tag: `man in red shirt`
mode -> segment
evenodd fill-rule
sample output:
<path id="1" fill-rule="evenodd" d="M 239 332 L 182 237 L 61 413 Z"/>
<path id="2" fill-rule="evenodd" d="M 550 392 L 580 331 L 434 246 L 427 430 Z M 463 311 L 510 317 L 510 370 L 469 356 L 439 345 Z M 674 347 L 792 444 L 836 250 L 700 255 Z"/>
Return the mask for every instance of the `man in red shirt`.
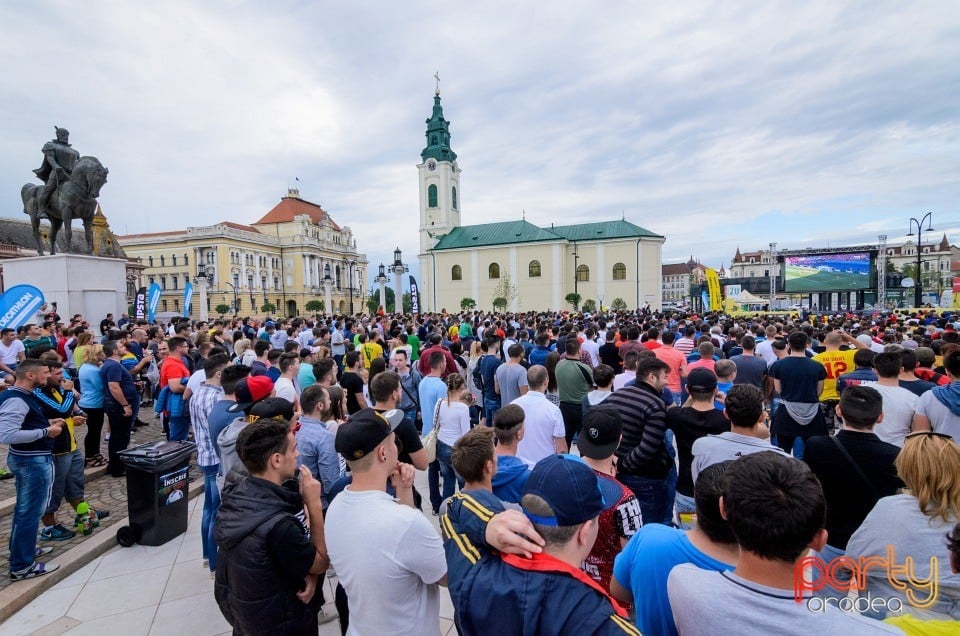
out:
<path id="1" fill-rule="evenodd" d="M 674 347 L 675 334 L 671 331 L 665 331 L 662 335 L 662 346 L 653 351 L 654 356 L 666 363 L 669 367 L 667 375 L 667 386 L 671 392 L 676 405 L 680 405 L 681 393 L 681 378 L 686 377 L 687 371 L 687 367 L 686 356 Z"/>
<path id="2" fill-rule="evenodd" d="M 429 359 L 432 352 L 439 351 L 443 353 L 445 360 L 445 369 L 441 377 L 445 378 L 449 375 L 457 372 L 457 365 L 452 355 L 449 350 L 442 347 L 442 335 L 434 333 L 429 337 L 430 346 L 420 352 L 420 358 L 418 364 L 418 369 L 423 376 L 429 375 L 430 371 Z"/>
<path id="3" fill-rule="evenodd" d="M 189 414 L 183 402 L 182 395 L 186 387 L 186 381 L 189 377 L 190 373 L 182 358 L 189 353 L 189 345 L 186 339 L 182 337 L 176 336 L 168 340 L 169 352 L 161 367 L 160 378 L 160 388 L 169 388 L 171 394 L 168 398 L 167 406 L 169 431 L 169 441 L 186 441 L 190 425 Z"/>
<path id="4" fill-rule="evenodd" d="M 642 526 L 642 515 L 640 505 L 632 491 L 615 478 L 616 468 L 613 458 L 620 441 L 622 429 L 622 420 L 618 410 L 600 405 L 588 410 L 583 417 L 583 425 L 579 436 L 578 447 L 582 461 L 595 472 L 603 497 L 605 508 L 599 515 L 597 537 L 589 555 L 583 560 L 583 570 L 601 585 L 605 591 L 609 591 L 615 559 L 629 540 Z"/>
<path id="5" fill-rule="evenodd" d="M 639 342 L 640 332 L 639 327 L 632 325 L 626 330 L 627 340 L 621 344 L 619 350 L 620 358 L 625 361 L 625 357 L 628 352 L 633 351 L 639 352 L 647 349 Z M 624 332 L 621 329 L 621 334 Z"/>
<path id="6" fill-rule="evenodd" d="M 656 350 L 662 346 L 660 342 L 659 343 L 660 333 L 656 327 L 651 327 L 647 332 L 648 339 L 640 344 L 649 350 Z"/>

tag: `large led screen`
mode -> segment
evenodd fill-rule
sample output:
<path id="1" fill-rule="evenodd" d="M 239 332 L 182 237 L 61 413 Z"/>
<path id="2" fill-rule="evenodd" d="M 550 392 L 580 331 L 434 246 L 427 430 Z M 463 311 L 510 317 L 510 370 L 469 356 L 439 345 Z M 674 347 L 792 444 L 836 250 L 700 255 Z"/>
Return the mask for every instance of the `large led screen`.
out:
<path id="1" fill-rule="evenodd" d="M 827 254 L 804 256 L 784 256 L 784 292 L 831 292 L 870 289 L 870 253 L 847 253 L 845 254 Z"/>

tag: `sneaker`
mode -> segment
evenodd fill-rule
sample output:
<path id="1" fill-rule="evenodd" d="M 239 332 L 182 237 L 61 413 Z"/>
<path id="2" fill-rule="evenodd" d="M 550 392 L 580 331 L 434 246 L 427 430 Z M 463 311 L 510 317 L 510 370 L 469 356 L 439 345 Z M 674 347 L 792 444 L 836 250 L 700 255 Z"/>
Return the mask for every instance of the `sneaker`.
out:
<path id="1" fill-rule="evenodd" d="M 202 561 L 202 566 L 204 569 L 208 569 L 209 567 L 209 559 L 205 558 Z"/>
<path id="2" fill-rule="evenodd" d="M 15 478 L 12 472 L 5 468 L 0 468 L 0 481 Z"/>
<path id="3" fill-rule="evenodd" d="M 50 547 L 37 547 L 35 554 L 35 557 L 38 557 L 46 555 L 52 552 L 54 548 Z"/>
<path id="4" fill-rule="evenodd" d="M 61 524 L 56 524 L 54 526 L 43 528 L 40 533 L 41 540 L 50 541 L 62 541 L 69 540 L 75 537 L 76 533 L 67 529 Z"/>
<path id="5" fill-rule="evenodd" d="M 10 579 L 14 581 L 24 580 L 44 575 L 55 571 L 61 567 L 57 564 L 36 562 L 28 568 L 20 572 L 10 572 Z"/>

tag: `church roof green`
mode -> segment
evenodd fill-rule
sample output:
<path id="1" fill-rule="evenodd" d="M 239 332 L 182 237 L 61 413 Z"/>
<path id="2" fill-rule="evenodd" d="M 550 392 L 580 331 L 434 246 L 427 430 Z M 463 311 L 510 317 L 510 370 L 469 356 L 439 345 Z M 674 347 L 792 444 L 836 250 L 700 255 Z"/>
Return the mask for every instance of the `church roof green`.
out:
<path id="1" fill-rule="evenodd" d="M 623 220 L 541 228 L 525 220 L 456 227 L 440 238 L 433 250 L 461 249 L 475 247 L 564 240 L 573 241 L 604 240 L 622 238 L 664 238 L 659 235 L 627 221 Z"/>

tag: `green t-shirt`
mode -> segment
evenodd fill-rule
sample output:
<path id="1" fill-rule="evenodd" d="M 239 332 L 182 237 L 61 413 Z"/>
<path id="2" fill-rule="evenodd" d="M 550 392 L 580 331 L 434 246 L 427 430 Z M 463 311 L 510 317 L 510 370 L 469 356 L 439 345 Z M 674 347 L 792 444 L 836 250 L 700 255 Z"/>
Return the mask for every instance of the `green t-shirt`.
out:
<path id="1" fill-rule="evenodd" d="M 584 396 L 590 391 L 593 381 L 592 370 L 586 365 L 580 362 L 564 358 L 558 364 L 555 371 L 557 379 L 559 396 L 561 402 L 581 403 Z"/>
<path id="2" fill-rule="evenodd" d="M 412 335 L 408 335 L 407 344 L 411 346 L 411 361 L 414 362 L 418 360 L 420 356 L 420 340 L 416 335 Z"/>

